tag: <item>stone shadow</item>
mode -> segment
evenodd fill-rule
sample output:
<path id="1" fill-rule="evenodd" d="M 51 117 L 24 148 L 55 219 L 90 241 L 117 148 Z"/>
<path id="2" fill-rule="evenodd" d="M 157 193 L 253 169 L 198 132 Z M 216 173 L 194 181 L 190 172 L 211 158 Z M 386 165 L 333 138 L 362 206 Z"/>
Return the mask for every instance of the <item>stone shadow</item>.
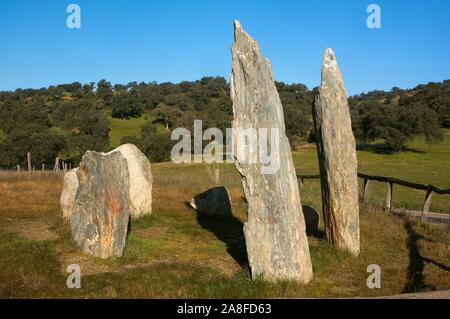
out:
<path id="1" fill-rule="evenodd" d="M 241 268 L 249 271 L 249 265 L 245 240 L 243 229 L 243 223 L 232 214 L 231 209 L 231 204 L 228 196 L 213 196 L 209 195 L 205 197 L 205 194 L 211 194 L 211 190 L 215 190 L 218 191 L 218 188 L 214 188 L 198 195 L 190 202 L 185 202 L 186 206 L 192 209 L 196 210 L 196 218 L 199 224 L 202 228 L 212 232 L 219 240 L 225 243 L 227 247 L 227 251 L 234 260 L 239 264 Z"/>
<path id="2" fill-rule="evenodd" d="M 407 271 L 407 281 L 405 284 L 402 293 L 411 293 L 418 292 L 426 290 L 437 290 L 434 286 L 426 284 L 424 281 L 424 277 L 423 272 L 425 264 L 425 260 L 420 254 L 418 246 L 418 241 L 424 237 L 418 234 L 413 228 L 410 221 L 405 220 L 404 227 L 408 235 L 407 243 L 407 247 L 409 251 L 409 263 Z"/>
<path id="3" fill-rule="evenodd" d="M 423 257 L 423 259 L 426 263 L 430 263 L 434 265 L 447 272 L 450 272 L 450 266 L 448 266 L 444 264 L 437 262 L 429 258 Z"/>
<path id="4" fill-rule="evenodd" d="M 383 144 L 358 144 L 357 146 L 357 150 L 367 151 L 378 154 L 390 155 L 394 153 L 392 149 L 387 146 Z M 410 152 L 419 154 L 423 154 L 426 152 L 413 148 L 412 148 L 407 147 L 402 150 L 402 152 Z"/>
<path id="5" fill-rule="evenodd" d="M 227 251 L 234 260 L 239 264 L 242 269 L 249 269 L 249 265 L 244 234 L 243 229 L 243 223 L 238 219 L 233 216 L 218 218 L 197 214 L 197 221 L 202 228 L 213 232 L 218 239 L 226 244 L 227 248 Z"/>

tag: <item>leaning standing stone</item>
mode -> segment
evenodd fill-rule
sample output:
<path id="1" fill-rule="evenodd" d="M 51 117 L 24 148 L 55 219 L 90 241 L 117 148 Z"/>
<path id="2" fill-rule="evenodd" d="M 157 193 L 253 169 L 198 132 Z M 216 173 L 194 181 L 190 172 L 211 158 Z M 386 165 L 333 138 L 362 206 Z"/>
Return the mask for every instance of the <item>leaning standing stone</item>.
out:
<path id="1" fill-rule="evenodd" d="M 258 45 L 242 28 L 238 21 L 235 21 L 234 40 L 232 52 L 231 96 L 233 103 L 233 146 L 235 151 L 246 143 L 236 132 L 240 129 L 269 129 L 273 128 L 279 131 L 278 151 L 274 154 L 279 165 L 279 169 L 264 175 L 261 170 L 263 165 L 259 160 L 255 163 L 247 162 L 236 156 L 235 164 L 242 177 L 243 186 L 248 205 L 248 221 L 243 225 L 250 267 L 254 278 L 262 277 L 267 280 L 293 280 L 306 283 L 312 279 L 312 269 L 304 220 L 295 171 L 292 159 L 290 145 L 285 133 L 283 109 L 274 82 L 270 64 L 261 54 Z M 269 137 L 268 150 L 277 150 Z M 258 147 L 249 150 L 252 156 L 258 156 Z"/>
<path id="2" fill-rule="evenodd" d="M 128 164 L 120 152 L 100 153 L 89 151 L 83 157 L 78 172 L 79 188 L 75 197 L 76 207 L 70 218 L 72 237 L 82 251 L 101 258 L 116 257 L 122 256 L 126 240 L 130 213 L 129 184 Z"/>
<path id="3" fill-rule="evenodd" d="M 328 48 L 324 51 L 320 89 L 313 105 L 313 113 L 315 125 L 318 155 L 321 178 L 322 201 L 325 229 L 328 240 L 338 247 L 348 251 L 354 255 L 359 255 L 360 247 L 359 214 L 357 170 L 357 162 L 355 140 L 352 130 L 350 113 L 342 78 L 333 51 Z"/>

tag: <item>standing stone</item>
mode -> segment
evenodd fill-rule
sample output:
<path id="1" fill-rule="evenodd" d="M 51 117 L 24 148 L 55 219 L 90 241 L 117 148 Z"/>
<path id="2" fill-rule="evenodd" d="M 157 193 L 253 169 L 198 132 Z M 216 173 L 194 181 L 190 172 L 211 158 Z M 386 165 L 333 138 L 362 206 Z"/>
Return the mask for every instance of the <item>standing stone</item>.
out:
<path id="1" fill-rule="evenodd" d="M 206 216 L 215 217 L 231 217 L 231 207 L 229 194 L 226 188 L 222 186 L 223 187 L 215 187 L 195 196 L 189 203 L 192 208 L 196 210 L 198 214 Z"/>
<path id="2" fill-rule="evenodd" d="M 113 256 L 118 257 L 122 256 L 125 245 L 127 234 L 130 211 L 129 186 L 129 175 L 127 162 L 120 152 L 100 153 L 89 151 L 84 155 L 77 173 L 79 186 L 75 196 L 76 207 L 70 218 L 72 237 L 82 251 L 104 259 Z"/>
<path id="3" fill-rule="evenodd" d="M 61 211 L 64 221 L 69 221 L 71 215 L 75 207 L 75 197 L 77 190 L 79 186 L 78 178 L 77 174 L 78 168 L 74 168 L 65 174 L 64 179 L 64 184 L 62 192 L 60 199 Z"/>
<path id="4" fill-rule="evenodd" d="M 235 155 L 235 164 L 242 177 L 243 186 L 248 206 L 248 221 L 244 224 L 244 230 L 248 256 L 253 278 L 261 277 L 269 281 L 280 280 L 293 280 L 304 283 L 310 282 L 312 275 L 312 269 L 303 215 L 295 169 L 293 164 L 289 142 L 285 134 L 285 128 L 283 110 L 274 82 L 270 64 L 261 54 L 258 45 L 242 28 L 239 22 L 235 20 L 234 27 L 234 42 L 232 48 L 231 96 L 233 103 L 234 120 L 232 124 L 233 128 L 233 144 L 234 150 L 243 147 L 242 138 L 237 135 L 237 129 L 259 128 L 277 128 L 279 133 L 279 155 L 278 160 L 281 164 L 278 170 L 270 174 L 262 174 L 260 160 L 253 164 L 244 161 Z M 268 149 L 272 150 L 274 146 L 269 137 Z M 257 150 L 250 148 L 249 152 L 257 155 Z"/>
<path id="5" fill-rule="evenodd" d="M 153 180 L 152 176 L 150 163 L 147 157 L 133 144 L 124 144 L 113 150 L 120 152 L 127 162 L 128 166 L 130 185 L 129 194 L 130 192 L 130 211 L 131 217 L 136 218 L 149 214 L 151 214 L 152 208 L 152 184 Z"/>
<path id="6" fill-rule="evenodd" d="M 302 206 L 302 207 L 304 215 L 306 227 L 306 234 L 309 236 L 314 236 L 318 234 L 318 229 L 320 218 L 319 213 L 313 208 L 309 206 L 305 205 Z"/>
<path id="7" fill-rule="evenodd" d="M 150 163 L 146 156 L 133 144 L 124 144 L 109 153 L 120 152 L 126 161 L 128 166 L 129 178 L 130 216 L 134 219 L 151 213 L 152 207 L 152 184 L 153 180 L 152 176 Z M 79 186 L 74 169 L 65 174 L 64 181 L 64 185 L 60 200 L 62 215 L 65 220 L 69 220 L 73 210 L 75 198 L 75 194 Z"/>
<path id="8" fill-rule="evenodd" d="M 313 112 L 316 134 L 317 148 L 321 178 L 322 202 L 325 229 L 328 240 L 338 247 L 348 251 L 354 255 L 359 255 L 360 249 L 359 214 L 357 170 L 357 162 L 355 140 L 352 130 L 350 113 L 342 78 L 333 51 L 328 48 L 324 51 L 320 88 L 313 105 Z"/>

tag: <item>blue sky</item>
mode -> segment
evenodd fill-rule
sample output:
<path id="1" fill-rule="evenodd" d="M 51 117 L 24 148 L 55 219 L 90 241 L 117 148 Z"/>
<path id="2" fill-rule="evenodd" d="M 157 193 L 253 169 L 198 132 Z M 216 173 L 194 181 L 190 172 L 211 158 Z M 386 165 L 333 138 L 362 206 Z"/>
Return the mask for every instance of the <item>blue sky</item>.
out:
<path id="1" fill-rule="evenodd" d="M 233 39 L 233 19 L 239 19 L 245 30 L 258 41 L 265 56 L 271 61 L 275 78 L 280 81 L 305 83 L 309 88 L 319 85 L 322 52 L 327 46 L 334 49 L 349 95 L 376 89 L 388 90 L 395 86 L 409 89 L 417 84 L 450 79 L 450 0 L 403 0 L 377 1 L 346 0 L 324 1 L 274 1 L 192 0 L 188 1 L 162 0 L 155 1 L 123 0 L 39 0 L 0 1 L 0 90 L 13 90 L 17 88 L 34 88 L 77 81 L 85 83 L 105 78 L 113 83 L 196 80 L 204 76 L 217 75 L 229 78 L 231 63 L 230 47 Z M 66 28 L 66 6 L 76 2 L 81 8 L 81 29 Z M 371 2 L 381 6 L 381 29 L 368 29 L 366 8 Z"/>

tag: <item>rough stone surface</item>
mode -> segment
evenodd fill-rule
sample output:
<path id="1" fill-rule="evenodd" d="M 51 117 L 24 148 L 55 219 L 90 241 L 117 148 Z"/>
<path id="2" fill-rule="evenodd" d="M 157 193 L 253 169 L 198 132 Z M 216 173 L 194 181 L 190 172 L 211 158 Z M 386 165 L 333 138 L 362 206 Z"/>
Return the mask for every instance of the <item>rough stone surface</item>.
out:
<path id="1" fill-rule="evenodd" d="M 125 159 L 127 161 L 130 181 L 130 213 L 132 218 L 138 218 L 144 215 L 151 214 L 152 206 L 152 184 L 153 180 L 152 176 L 150 163 L 147 157 L 133 144 L 124 144 L 112 151 L 119 151 Z"/>
<path id="2" fill-rule="evenodd" d="M 74 209 L 75 205 L 75 197 L 79 184 L 77 174 L 78 168 L 74 168 L 65 174 L 64 179 L 64 183 L 63 188 L 60 199 L 61 211 L 64 220 L 68 221 Z"/>
<path id="3" fill-rule="evenodd" d="M 261 162 L 253 164 L 241 161 L 235 156 L 235 164 L 242 177 L 243 186 L 248 206 L 248 220 L 244 226 L 244 231 L 248 256 L 253 278 L 261 277 L 269 281 L 280 280 L 293 280 L 304 283 L 310 281 L 312 277 L 312 269 L 307 238 L 305 231 L 305 224 L 300 199 L 298 185 L 292 159 L 290 145 L 285 133 L 285 128 L 283 110 L 274 82 L 270 64 L 261 54 L 258 45 L 242 28 L 238 21 L 235 21 L 234 40 L 232 51 L 231 96 L 233 103 L 234 120 L 232 124 L 233 128 L 279 128 L 279 158 L 281 166 L 274 174 L 261 174 Z M 233 131 L 233 147 L 236 149 L 240 140 Z"/>
<path id="4" fill-rule="evenodd" d="M 224 187 L 214 187 L 202 193 L 197 195 L 191 200 L 189 204 L 201 215 L 213 217 L 226 217 L 231 216 L 231 209 L 230 198 L 227 189 Z"/>
<path id="5" fill-rule="evenodd" d="M 130 213 L 129 182 L 129 175 L 127 162 L 120 152 L 100 153 L 88 151 L 84 156 L 77 172 L 79 187 L 75 197 L 76 206 L 70 217 L 70 222 L 73 238 L 82 251 L 101 258 L 120 257 L 125 247 Z"/>
<path id="6" fill-rule="evenodd" d="M 150 163 L 147 157 L 133 144 L 124 144 L 109 153 L 120 152 L 127 162 L 129 175 L 130 214 L 132 218 L 137 218 L 151 213 L 152 207 L 152 184 L 153 180 L 152 176 Z M 60 200 L 62 215 L 65 220 L 69 220 L 75 203 L 75 195 L 78 188 L 78 180 L 76 176 L 77 167 L 67 173 L 64 178 L 64 185 Z"/>
<path id="7" fill-rule="evenodd" d="M 359 255 L 360 247 L 359 214 L 356 151 L 354 135 L 352 131 L 350 113 L 342 78 L 332 49 L 326 49 L 323 55 L 321 82 L 318 94 L 315 99 L 313 109 L 319 162 L 321 178 L 322 200 L 324 223 L 327 237 L 334 245 L 355 255 Z"/>

